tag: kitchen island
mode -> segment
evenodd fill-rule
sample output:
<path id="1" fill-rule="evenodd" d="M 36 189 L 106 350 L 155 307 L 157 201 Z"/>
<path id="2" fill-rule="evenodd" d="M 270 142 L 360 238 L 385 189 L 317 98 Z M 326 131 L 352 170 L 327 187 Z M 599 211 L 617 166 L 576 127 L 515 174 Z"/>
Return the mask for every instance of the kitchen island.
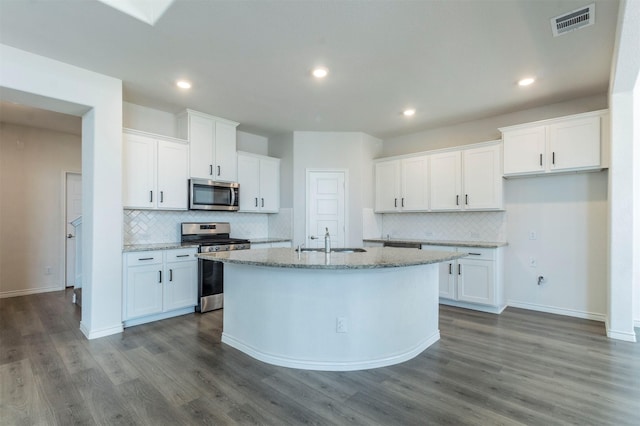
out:
<path id="1" fill-rule="evenodd" d="M 412 250 L 397 248 L 366 248 L 366 252 L 298 252 L 289 248 L 265 249 L 198 254 L 201 259 L 225 262 L 224 305 L 222 342 L 264 362 L 287 367 L 315 370 L 345 371 L 373 368 L 396 364 L 413 358 L 439 339 L 438 318 L 438 263 L 462 257 L 467 253 Z"/>

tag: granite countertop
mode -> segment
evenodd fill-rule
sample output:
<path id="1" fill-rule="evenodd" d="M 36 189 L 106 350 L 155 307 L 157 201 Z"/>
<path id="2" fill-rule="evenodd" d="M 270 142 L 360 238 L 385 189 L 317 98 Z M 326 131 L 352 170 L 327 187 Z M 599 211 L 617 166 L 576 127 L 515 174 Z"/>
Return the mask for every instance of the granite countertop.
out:
<path id="1" fill-rule="evenodd" d="M 265 238 L 251 238 L 249 239 L 251 244 L 271 243 L 282 242 L 291 242 L 292 240 L 291 238 L 279 237 L 269 237 Z"/>
<path id="2" fill-rule="evenodd" d="M 139 244 L 128 245 L 124 245 L 123 252 L 151 251 L 158 250 L 165 250 L 185 248 L 197 248 L 199 244 L 183 244 L 179 242 L 170 242 L 168 243 Z"/>
<path id="3" fill-rule="evenodd" d="M 354 253 L 347 253 L 333 252 L 327 255 L 323 252 L 302 252 L 299 257 L 294 248 L 275 248 L 259 250 L 242 250 L 238 251 L 198 254 L 197 257 L 208 260 L 213 260 L 228 263 L 284 268 L 319 269 L 365 269 L 392 268 L 437 263 L 464 257 L 468 253 L 435 251 L 409 250 L 402 248 L 390 248 L 371 247 L 365 248 L 366 252 Z"/>
<path id="4" fill-rule="evenodd" d="M 438 240 L 418 239 L 392 238 L 391 239 L 375 238 L 371 239 L 363 239 L 364 242 L 369 242 L 382 243 L 386 242 L 403 243 L 418 243 L 424 245 L 454 246 L 482 248 L 496 248 L 508 245 L 508 242 L 473 241 Z"/>

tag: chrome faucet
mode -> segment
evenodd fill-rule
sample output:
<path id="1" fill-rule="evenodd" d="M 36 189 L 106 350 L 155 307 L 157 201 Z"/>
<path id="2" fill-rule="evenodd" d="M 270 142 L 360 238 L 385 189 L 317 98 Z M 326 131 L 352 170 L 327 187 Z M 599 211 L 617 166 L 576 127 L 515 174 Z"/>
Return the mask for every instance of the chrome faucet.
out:
<path id="1" fill-rule="evenodd" d="M 325 253 L 330 253 L 331 249 L 330 244 L 330 235 L 328 229 L 329 228 L 326 228 L 326 232 L 324 238 L 325 242 L 324 249 Z"/>

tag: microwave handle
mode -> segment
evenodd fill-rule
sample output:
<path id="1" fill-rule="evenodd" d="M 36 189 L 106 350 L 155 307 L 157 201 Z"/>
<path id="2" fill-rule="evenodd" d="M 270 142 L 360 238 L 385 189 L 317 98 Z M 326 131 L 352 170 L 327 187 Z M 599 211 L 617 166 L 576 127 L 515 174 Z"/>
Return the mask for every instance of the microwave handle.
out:
<path id="1" fill-rule="evenodd" d="M 234 188 L 230 188 L 231 192 L 231 206 L 235 206 L 236 202 L 236 190 Z"/>

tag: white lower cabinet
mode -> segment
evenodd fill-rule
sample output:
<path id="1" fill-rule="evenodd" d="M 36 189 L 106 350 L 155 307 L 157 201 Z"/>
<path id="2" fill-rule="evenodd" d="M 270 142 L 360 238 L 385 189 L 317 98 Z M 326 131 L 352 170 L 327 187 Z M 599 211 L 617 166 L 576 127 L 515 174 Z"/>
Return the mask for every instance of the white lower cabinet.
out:
<path id="1" fill-rule="evenodd" d="M 503 279 L 503 251 L 501 247 L 493 248 L 456 247 L 447 246 L 423 245 L 422 250 L 429 250 L 463 252 L 470 253 L 466 257 L 440 264 L 439 287 L 440 303 L 499 314 L 506 307 L 505 303 Z"/>
<path id="2" fill-rule="evenodd" d="M 196 248 L 133 252 L 125 253 L 123 261 L 124 272 L 123 281 L 124 288 L 123 295 L 123 318 L 125 327 L 140 324 L 193 312 L 197 302 L 197 269 Z"/>

